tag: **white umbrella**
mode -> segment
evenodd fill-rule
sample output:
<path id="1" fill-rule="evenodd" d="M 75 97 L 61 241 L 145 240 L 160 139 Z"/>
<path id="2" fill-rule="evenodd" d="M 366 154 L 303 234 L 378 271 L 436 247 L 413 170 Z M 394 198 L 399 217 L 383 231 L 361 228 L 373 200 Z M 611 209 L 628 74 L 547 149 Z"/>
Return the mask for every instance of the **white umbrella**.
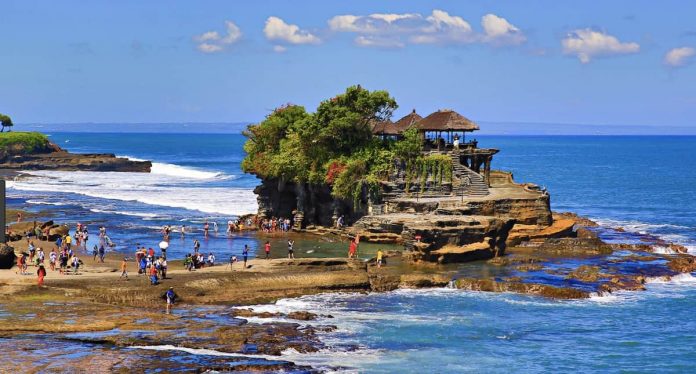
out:
<path id="1" fill-rule="evenodd" d="M 165 250 L 169 247 L 169 243 L 165 241 L 163 241 L 159 243 L 159 247 L 161 250 Z"/>

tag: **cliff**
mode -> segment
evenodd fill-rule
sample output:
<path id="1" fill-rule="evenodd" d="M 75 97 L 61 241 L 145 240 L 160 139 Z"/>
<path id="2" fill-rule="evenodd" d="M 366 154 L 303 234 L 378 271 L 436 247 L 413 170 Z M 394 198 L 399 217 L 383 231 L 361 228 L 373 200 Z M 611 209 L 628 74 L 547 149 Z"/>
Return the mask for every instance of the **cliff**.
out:
<path id="1" fill-rule="evenodd" d="M 0 169 L 21 170 L 106 171 L 131 172 L 150 172 L 152 164 L 148 161 L 133 161 L 126 158 L 117 157 L 113 154 L 77 154 L 69 153 L 50 141 L 45 135 L 34 132 L 12 132 L 0 134 Z"/>

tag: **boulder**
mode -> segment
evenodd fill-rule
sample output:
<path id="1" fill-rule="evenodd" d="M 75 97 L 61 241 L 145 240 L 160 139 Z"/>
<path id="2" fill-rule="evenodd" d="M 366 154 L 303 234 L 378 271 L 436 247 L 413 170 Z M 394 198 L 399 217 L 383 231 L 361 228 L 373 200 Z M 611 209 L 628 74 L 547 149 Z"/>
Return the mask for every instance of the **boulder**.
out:
<path id="1" fill-rule="evenodd" d="M 0 269 L 9 269 L 13 267 L 15 263 L 16 258 L 14 248 L 7 245 L 0 245 Z"/>
<path id="2" fill-rule="evenodd" d="M 53 241 L 61 237 L 65 236 L 69 234 L 69 227 L 66 225 L 55 225 L 49 229 L 49 241 Z"/>

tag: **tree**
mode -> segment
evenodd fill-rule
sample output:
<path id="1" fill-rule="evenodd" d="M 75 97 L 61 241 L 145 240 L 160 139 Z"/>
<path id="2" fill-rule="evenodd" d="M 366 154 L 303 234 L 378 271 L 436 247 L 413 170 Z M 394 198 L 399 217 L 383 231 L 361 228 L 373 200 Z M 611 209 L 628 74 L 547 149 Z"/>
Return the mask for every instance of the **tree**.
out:
<path id="1" fill-rule="evenodd" d="M 13 123 L 10 117 L 6 115 L 2 114 L 0 114 L 0 124 L 2 125 L 2 129 L 1 127 L 0 132 L 4 132 L 4 131 L 6 127 L 8 128 L 8 132 L 11 131 L 11 127 L 13 126 Z"/>

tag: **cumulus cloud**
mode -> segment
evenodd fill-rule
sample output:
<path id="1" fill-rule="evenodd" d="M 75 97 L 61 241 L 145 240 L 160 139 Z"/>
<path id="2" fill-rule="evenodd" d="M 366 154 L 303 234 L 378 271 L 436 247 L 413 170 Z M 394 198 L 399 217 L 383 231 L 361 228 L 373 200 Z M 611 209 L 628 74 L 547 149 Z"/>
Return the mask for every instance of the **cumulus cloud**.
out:
<path id="1" fill-rule="evenodd" d="M 277 53 L 282 53 L 288 50 L 287 49 L 285 46 L 280 45 L 276 45 L 274 46 L 273 47 L 273 51 Z"/>
<path id="2" fill-rule="evenodd" d="M 498 44 L 513 44 L 515 45 L 524 43 L 526 39 L 525 35 L 515 26 L 510 23 L 506 19 L 493 14 L 488 14 L 482 17 L 481 24 L 483 28 L 485 36 L 484 37 L 487 41 Z"/>
<path id="3" fill-rule="evenodd" d="M 671 67 L 679 67 L 687 65 L 693 61 L 692 57 L 696 55 L 696 49 L 689 47 L 681 47 L 672 49 L 666 53 L 663 60 L 665 64 Z"/>
<path id="4" fill-rule="evenodd" d="M 520 44 L 526 41 L 524 34 L 516 27 L 503 18 L 492 14 L 487 15 L 482 18 L 483 33 L 475 32 L 469 22 L 459 16 L 452 15 L 442 10 L 436 9 L 429 15 L 425 16 L 418 13 L 410 13 L 396 14 L 378 13 L 367 15 L 338 15 L 328 20 L 329 29 L 334 32 L 356 33 L 355 42 L 357 46 L 372 47 L 402 47 L 409 43 L 416 44 L 459 44 L 482 43 L 511 44 Z"/>
<path id="5" fill-rule="evenodd" d="M 204 53 L 213 53 L 222 51 L 228 46 L 237 42 L 241 39 L 242 35 L 241 31 L 237 25 L 231 21 L 225 21 L 226 30 L 224 36 L 217 31 L 209 31 L 193 37 L 194 41 L 198 42 L 197 49 Z"/>
<path id="6" fill-rule="evenodd" d="M 291 44 L 316 44 L 321 41 L 319 37 L 305 30 L 300 29 L 299 26 L 286 23 L 285 21 L 278 17 L 270 16 L 267 20 L 263 31 L 267 39 L 274 41 L 283 42 Z"/>
<path id="7" fill-rule="evenodd" d="M 585 64 L 590 62 L 592 58 L 602 56 L 619 55 L 637 53 L 640 49 L 639 44 L 634 42 L 620 42 L 616 37 L 603 32 L 597 31 L 590 29 L 578 29 L 571 32 L 561 41 L 564 53 L 577 56 L 581 63 Z"/>

